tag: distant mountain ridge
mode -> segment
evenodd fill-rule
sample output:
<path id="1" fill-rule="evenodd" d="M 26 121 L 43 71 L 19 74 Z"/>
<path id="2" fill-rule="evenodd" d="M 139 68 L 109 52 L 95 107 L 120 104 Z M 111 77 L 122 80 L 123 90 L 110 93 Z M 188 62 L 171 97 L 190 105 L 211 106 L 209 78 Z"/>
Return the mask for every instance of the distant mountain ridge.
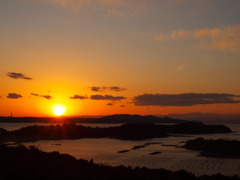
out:
<path id="1" fill-rule="evenodd" d="M 114 115 L 106 116 L 99 119 L 102 123 L 182 123 L 187 121 L 185 120 L 179 119 L 175 119 L 167 117 L 159 117 L 150 115 L 146 116 L 137 115 L 123 114 L 116 114 Z"/>
<path id="2" fill-rule="evenodd" d="M 201 121 L 207 123 L 240 123 L 240 114 L 219 114 L 207 113 L 193 112 L 195 113 L 179 114 L 168 114 L 167 116 L 171 118 L 178 119 L 190 120 L 190 121 L 194 120 Z M 160 115 L 157 117 L 164 117 L 164 115 Z"/>
<path id="3" fill-rule="evenodd" d="M 97 116 L 86 115 L 74 117 L 62 117 L 58 118 L 54 117 L 6 117 L 0 116 L 0 123 L 28 123 L 39 122 L 44 123 L 55 122 L 59 122 L 59 118 L 62 122 L 71 123 L 126 123 L 180 123 L 188 121 L 199 121 L 207 123 L 220 124 L 240 124 L 240 114 L 219 114 L 205 113 L 195 112 L 193 113 L 182 114 L 154 115 L 148 115 L 144 116 L 140 115 L 122 114 L 107 115 L 105 116 L 101 115 Z"/>
<path id="4" fill-rule="evenodd" d="M 62 117 L 61 119 L 57 118 L 46 118 L 26 117 L 0 117 L 0 122 L 9 123 L 24 123 L 39 122 L 43 123 L 56 122 L 60 122 L 60 120 L 64 123 L 108 123 L 115 124 L 122 123 L 120 124 L 129 123 L 181 123 L 186 122 L 186 120 L 176 119 L 171 118 L 167 117 L 160 117 L 148 115 L 148 116 L 135 115 L 125 114 L 114 114 L 116 115 L 111 115 L 98 118 L 92 118 L 68 117 Z"/>

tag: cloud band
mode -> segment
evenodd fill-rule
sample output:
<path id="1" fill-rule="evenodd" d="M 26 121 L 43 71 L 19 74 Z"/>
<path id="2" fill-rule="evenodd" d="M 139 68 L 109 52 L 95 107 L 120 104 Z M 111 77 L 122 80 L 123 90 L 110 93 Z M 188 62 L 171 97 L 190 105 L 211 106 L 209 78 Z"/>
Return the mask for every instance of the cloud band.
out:
<path id="1" fill-rule="evenodd" d="M 204 104 L 223 104 L 236 103 L 240 103 L 240 100 L 235 99 L 240 97 L 239 95 L 227 94 L 209 93 L 205 94 L 199 93 L 186 93 L 184 94 L 145 94 L 137 96 L 134 99 L 134 104 L 138 106 L 190 106 Z"/>

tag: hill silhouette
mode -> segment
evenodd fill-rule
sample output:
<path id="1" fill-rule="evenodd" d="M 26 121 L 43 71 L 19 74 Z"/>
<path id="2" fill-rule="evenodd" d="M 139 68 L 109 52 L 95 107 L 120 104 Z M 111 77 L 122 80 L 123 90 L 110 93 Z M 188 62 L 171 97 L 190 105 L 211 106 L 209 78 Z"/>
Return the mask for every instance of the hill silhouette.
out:
<path id="1" fill-rule="evenodd" d="M 110 123 L 181 123 L 186 122 L 185 120 L 175 119 L 167 117 L 162 117 L 162 118 L 155 116 L 150 115 L 146 116 L 137 115 L 121 114 L 115 114 L 117 115 L 112 115 L 103 117 L 99 119 L 99 122 Z"/>
<path id="2" fill-rule="evenodd" d="M 193 112 L 195 113 L 179 114 L 168 114 L 167 116 L 174 119 L 182 119 L 190 121 L 195 120 L 204 122 L 209 123 L 213 123 L 230 124 L 239 124 L 240 122 L 240 114 L 217 114 L 207 113 Z M 158 117 L 165 117 L 160 115 L 159 115 Z"/>
<path id="3" fill-rule="evenodd" d="M 48 153 L 40 150 L 33 146 L 28 148 L 24 146 L 12 146 L 0 145 L 0 176 L 1 180 L 13 179 L 46 180 L 50 179 L 73 180 L 81 179 L 88 180 L 155 180 L 159 179 L 168 180 L 227 180 L 239 180 L 239 176 L 233 176 L 229 177 L 218 174 L 209 176 L 207 175 L 197 177 L 194 175 L 183 170 L 174 172 L 168 170 L 160 169 L 149 169 L 145 167 L 141 168 L 138 167 L 134 168 L 121 166 L 115 167 L 111 167 L 107 165 L 95 164 L 92 159 L 89 161 L 81 159 L 77 159 L 67 154 L 61 154 L 58 152 L 52 152 Z"/>
<path id="4" fill-rule="evenodd" d="M 179 123 L 186 122 L 185 120 L 175 119 L 174 119 L 167 117 L 162 117 L 162 118 L 154 116 L 143 116 L 139 115 L 121 114 L 115 114 L 117 115 L 113 115 L 95 118 L 89 117 L 91 118 L 85 117 L 86 118 L 76 117 L 65 117 L 59 118 L 39 117 L 0 117 L 0 122 L 5 123 L 22 123 L 41 122 L 41 123 L 58 122 L 60 120 L 65 123 L 112 123 L 110 124 L 117 123 L 166 123 Z"/>

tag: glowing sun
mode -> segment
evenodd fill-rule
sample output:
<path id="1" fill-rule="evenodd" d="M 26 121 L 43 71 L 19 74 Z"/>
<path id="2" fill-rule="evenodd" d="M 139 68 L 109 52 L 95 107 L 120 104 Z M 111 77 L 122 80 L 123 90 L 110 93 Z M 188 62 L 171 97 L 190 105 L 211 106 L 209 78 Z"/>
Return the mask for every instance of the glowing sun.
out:
<path id="1" fill-rule="evenodd" d="M 66 107 L 65 106 L 61 104 L 56 104 L 58 105 L 54 105 L 52 108 L 53 113 L 57 116 L 62 116 L 66 111 Z"/>

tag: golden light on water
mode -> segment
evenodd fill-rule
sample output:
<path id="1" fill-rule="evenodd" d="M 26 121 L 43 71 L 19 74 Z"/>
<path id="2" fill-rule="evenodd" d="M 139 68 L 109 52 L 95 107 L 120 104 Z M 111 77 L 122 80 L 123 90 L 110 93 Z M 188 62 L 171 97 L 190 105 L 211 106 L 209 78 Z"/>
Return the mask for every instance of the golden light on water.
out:
<path id="1" fill-rule="evenodd" d="M 58 105 L 54 105 L 52 108 L 52 112 L 57 116 L 61 116 L 65 114 L 63 113 L 65 113 L 67 108 L 65 107 L 67 106 L 60 104 L 56 104 Z"/>

